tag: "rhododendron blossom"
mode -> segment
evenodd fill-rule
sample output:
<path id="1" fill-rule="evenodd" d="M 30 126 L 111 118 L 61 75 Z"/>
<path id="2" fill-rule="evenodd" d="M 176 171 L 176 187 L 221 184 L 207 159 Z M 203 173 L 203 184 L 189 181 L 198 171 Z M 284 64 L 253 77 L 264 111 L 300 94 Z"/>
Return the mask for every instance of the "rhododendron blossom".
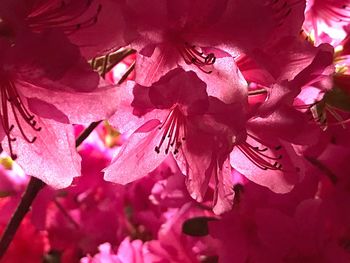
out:
<path id="1" fill-rule="evenodd" d="M 3 141 L 3 148 L 24 167 L 27 173 L 35 175 L 47 183 L 55 187 L 64 187 L 69 185 L 73 178 L 80 175 L 80 159 L 74 148 L 74 140 L 72 127 L 67 123 L 84 123 L 102 118 L 113 112 L 114 106 L 103 109 L 97 107 L 97 104 L 87 117 L 77 115 L 78 106 L 81 110 L 80 100 L 102 100 L 101 92 L 97 90 L 99 79 L 98 75 L 91 70 L 86 62 L 81 58 L 78 50 L 66 40 L 64 36 L 57 32 L 49 32 L 40 35 L 23 32 L 10 41 L 5 38 L 1 38 L 2 55 L 1 76 L 1 122 Z M 66 60 L 57 61 L 56 57 L 59 53 L 53 54 L 51 49 L 58 45 L 61 47 L 60 51 L 67 56 Z M 102 95 L 111 94 L 111 89 L 107 89 Z M 40 59 L 39 53 L 47 55 L 44 59 Z M 85 79 L 76 78 L 83 75 Z M 96 90 L 95 94 L 88 93 Z"/>
<path id="2" fill-rule="evenodd" d="M 192 196 L 199 201 L 203 200 L 209 181 L 215 179 L 215 193 L 214 205 L 221 206 L 224 199 L 232 199 L 232 189 L 230 189 L 230 171 L 224 172 L 231 169 L 225 163 L 233 144 L 233 137 L 238 141 L 244 134 L 244 112 L 239 113 L 239 105 L 227 105 L 215 98 L 207 95 L 205 83 L 198 78 L 193 72 L 186 72 L 179 69 L 175 69 L 148 88 L 134 84 L 133 89 L 134 98 L 131 104 L 135 121 L 142 124 L 130 137 L 111 164 L 105 171 L 105 179 L 124 184 L 140 178 L 157 167 L 170 152 L 175 156 L 183 172 L 187 177 L 188 186 Z M 231 115 L 231 119 L 222 120 L 221 115 L 226 112 Z M 113 117 L 118 121 L 123 117 Z M 126 89 L 132 83 L 128 83 Z M 225 207 L 230 206 L 226 202 Z M 120 126 L 115 122 L 116 127 Z M 236 117 L 232 114 L 236 112 Z"/>

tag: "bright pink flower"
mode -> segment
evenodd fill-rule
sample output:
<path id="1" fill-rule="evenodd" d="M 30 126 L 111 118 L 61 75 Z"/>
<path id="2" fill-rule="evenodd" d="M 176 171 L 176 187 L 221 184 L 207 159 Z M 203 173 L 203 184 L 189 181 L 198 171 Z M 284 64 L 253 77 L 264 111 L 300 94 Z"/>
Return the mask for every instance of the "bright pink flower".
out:
<path id="1" fill-rule="evenodd" d="M 304 1 L 267 1 L 263 2 L 249 1 L 225 1 L 221 0 L 216 2 L 206 1 L 181 1 L 174 4 L 170 1 L 152 1 L 150 8 L 153 12 L 144 10 L 142 1 L 135 1 L 127 5 L 126 14 L 130 31 L 135 30 L 131 43 L 132 47 L 139 51 L 136 62 L 136 82 L 141 85 L 148 86 L 157 81 L 169 71 L 179 66 L 187 70 L 195 71 L 199 78 L 206 82 L 209 94 L 217 97 L 226 103 L 237 101 L 232 90 L 236 89 L 245 84 L 237 70 L 232 56 L 237 56 L 237 50 L 244 50 L 249 53 L 259 46 L 267 46 L 275 41 L 276 34 L 281 37 L 285 35 L 284 29 L 288 28 L 288 34 L 292 35 L 299 30 L 302 22 Z"/>
<path id="2" fill-rule="evenodd" d="M 37 227 L 44 229 L 48 232 L 48 239 L 52 249 L 64 253 L 68 250 L 74 251 L 75 255 L 90 253 L 95 253 L 99 244 L 106 242 L 113 244 L 117 244 L 128 234 L 127 230 L 126 216 L 124 215 L 125 199 L 125 189 L 121 186 L 104 182 L 101 171 L 110 161 L 107 149 L 102 149 L 94 144 L 87 142 L 82 145 L 79 152 L 82 157 L 82 176 L 75 179 L 73 185 L 63 190 L 55 190 L 47 188 L 42 190 L 33 206 L 33 214 Z"/>
<path id="3" fill-rule="evenodd" d="M 166 212 L 167 221 L 163 224 L 158 233 L 158 239 L 149 241 L 145 244 L 146 245 L 148 253 L 144 255 L 147 262 L 179 262 L 190 263 L 198 262 L 200 258 L 204 259 L 210 256 L 211 240 L 210 238 L 205 238 L 202 241 L 200 238 L 187 235 L 182 232 L 184 222 L 189 219 L 199 217 L 205 217 L 209 218 L 214 216 L 212 213 L 204 210 L 190 203 L 188 203 L 183 205 L 180 209 Z"/>
<path id="4" fill-rule="evenodd" d="M 89 256 L 85 257 L 80 260 L 81 263 L 121 263 L 121 261 L 119 260 L 117 255 L 113 254 L 112 255 L 111 246 L 109 243 L 105 243 L 100 245 L 99 244 L 98 251 L 99 249 L 99 253 L 95 255 L 94 256 L 94 257 Z"/>
<path id="5" fill-rule="evenodd" d="M 124 20 L 121 11 L 121 1 L 99 0 L 64 0 L 66 1 L 52 0 L 45 1 L 39 0 L 18 0 L 14 1 L 10 0 L 3 0 L 0 5 L 0 15 L 1 19 L 0 30 L 6 37 L 13 38 L 19 31 L 26 30 L 37 33 L 49 30 L 55 30 L 60 31 L 67 35 L 72 43 L 78 46 L 85 57 L 90 59 L 98 55 L 120 47 L 125 45 L 122 31 L 124 26 Z"/>
<path id="6" fill-rule="evenodd" d="M 114 112 L 116 105 L 110 105 L 105 108 L 101 108 L 101 103 L 108 106 L 105 96 L 112 93 L 111 88 L 106 91 L 98 90 L 99 76 L 91 70 L 89 66 L 80 55 L 79 50 L 68 42 L 64 36 L 58 32 L 51 31 L 43 34 L 19 33 L 14 40 L 15 46 L 4 39 L 0 39 L 1 65 L 0 69 L 1 81 L 1 135 L 3 148 L 24 168 L 26 173 L 35 176 L 54 187 L 66 187 L 71 183 L 73 178 L 80 175 L 80 159 L 75 150 L 75 140 L 72 127 L 67 123 L 86 123 L 106 117 Z"/>
<path id="7" fill-rule="evenodd" d="M 274 62 L 269 63 L 272 67 L 267 72 L 272 72 L 277 69 L 277 79 L 280 83 L 267 88 L 268 96 L 266 100 L 250 112 L 251 116 L 247 123 L 247 129 L 248 135 L 247 140 L 243 143 L 238 143 L 231 154 L 231 165 L 241 173 L 251 180 L 258 184 L 265 186 L 278 193 L 285 193 L 290 191 L 294 186 L 303 177 L 304 171 L 304 162 L 302 156 L 296 153 L 293 145 L 303 145 L 303 146 L 316 144 L 320 135 L 320 131 L 317 126 L 309 122 L 309 116 L 294 109 L 292 105 L 295 98 L 304 86 L 321 81 L 328 77 L 328 74 L 333 72 L 333 52 L 328 45 L 323 45 L 315 49 L 309 47 L 305 50 L 306 54 L 300 53 L 302 60 L 297 60 L 294 64 L 286 66 L 286 72 L 280 71 Z M 286 58 L 293 57 L 293 54 L 281 52 Z M 299 45 L 300 50 L 304 50 Z"/>
<path id="8" fill-rule="evenodd" d="M 237 141 L 244 135 L 244 112 L 242 112 L 241 103 L 228 105 L 213 97 L 208 96 L 205 83 L 198 79 L 194 73 L 177 69 L 170 72 L 151 87 L 147 88 L 135 84 L 133 88 L 134 98 L 132 104 L 134 117 L 132 114 L 114 117 L 116 127 L 120 126 L 118 121 L 130 115 L 129 122 L 135 121 L 137 127 L 143 123 L 130 137 L 113 161 L 111 165 L 105 169 L 105 179 L 114 182 L 125 184 L 140 178 L 157 167 L 171 151 L 175 157 L 182 171 L 186 176 L 188 188 L 193 198 L 202 201 L 208 187 L 209 182 L 213 180 L 216 191 L 214 201 L 214 206 L 217 212 L 229 209 L 232 200 L 231 177 L 231 169 L 228 163 L 228 155 L 232 148 L 232 139 L 234 135 Z"/>
<path id="9" fill-rule="evenodd" d="M 273 148 L 267 148 L 266 143 L 264 144 L 257 143 L 253 140 L 253 145 L 249 140 L 243 144 L 236 146 L 231 154 L 231 165 L 238 171 L 250 180 L 260 185 L 266 186 L 271 190 L 277 193 L 284 193 L 288 192 L 302 179 L 303 175 L 300 170 L 299 166 L 303 167 L 302 161 L 298 160 L 298 157 L 290 145 L 281 143 Z M 276 149 L 277 146 L 281 149 Z M 299 165 L 296 168 L 295 165 Z"/>
<path id="10" fill-rule="evenodd" d="M 319 77 L 317 74 L 322 75 L 322 70 L 325 70 L 327 66 L 332 65 L 333 47 L 327 44 L 323 44 L 315 47 L 305 40 L 300 37 L 293 37 L 289 36 L 278 40 L 273 45 L 266 48 L 257 48 L 251 56 L 245 55 L 239 57 L 237 63 L 238 66 L 245 78 L 249 82 L 254 82 L 267 87 L 276 83 L 280 84 L 284 81 L 291 81 L 299 75 L 308 68 L 313 69 L 313 75 L 309 74 L 309 78 L 312 78 L 315 83 Z"/>
<path id="11" fill-rule="evenodd" d="M 332 43 L 338 43 L 345 38 L 347 33 L 345 29 L 345 25 L 346 27 L 350 21 L 350 10 L 349 6 L 350 4 L 349 0 L 311 0 L 307 2 L 305 14 L 305 22 L 303 26 L 309 34 L 310 33 L 315 40 L 316 44 L 323 42 Z"/>

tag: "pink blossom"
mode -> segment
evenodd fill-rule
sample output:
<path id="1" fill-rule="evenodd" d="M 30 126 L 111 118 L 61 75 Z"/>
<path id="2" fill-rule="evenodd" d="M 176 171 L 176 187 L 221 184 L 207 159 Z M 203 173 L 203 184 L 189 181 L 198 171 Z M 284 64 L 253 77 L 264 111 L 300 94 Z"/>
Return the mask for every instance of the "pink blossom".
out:
<path id="1" fill-rule="evenodd" d="M 108 106 L 105 95 L 109 95 L 113 92 L 110 88 L 105 91 L 98 90 L 99 76 L 92 71 L 80 55 L 79 50 L 68 42 L 65 37 L 58 32 L 51 31 L 42 34 L 20 33 L 16 37 L 14 46 L 5 39 L 1 39 L 2 66 L 0 70 L 1 78 L 2 100 L 1 107 L 3 148 L 24 168 L 26 173 L 37 177 L 52 186 L 60 188 L 68 186 L 73 178 L 80 175 L 80 159 L 75 150 L 75 143 L 72 127 L 67 123 L 84 123 L 103 118 L 114 112 L 115 105 Z M 98 101 L 105 104 L 107 108 L 102 108 Z M 60 47 L 53 54 L 52 50 L 58 46 Z M 80 112 L 87 112 L 85 115 Z"/>
<path id="2" fill-rule="evenodd" d="M 0 5 L 1 27 L 1 31 L 5 33 L 6 37 L 13 38 L 19 31 L 26 30 L 37 33 L 51 30 L 60 31 L 66 35 L 72 43 L 78 46 L 84 57 L 90 59 L 96 56 L 125 45 L 125 41 L 123 37 L 124 19 L 121 10 L 121 1 L 101 0 L 65 0 L 65 1 L 51 0 L 47 1 L 35 0 L 26 1 L 20 0 L 13 1 L 9 0 L 4 0 Z"/>
<path id="3" fill-rule="evenodd" d="M 346 33 L 345 26 L 347 26 L 350 21 L 350 17 L 349 0 L 341 0 L 337 1 L 331 0 L 312 0 L 307 2 L 305 14 L 305 22 L 303 26 L 312 36 L 315 40 L 316 44 L 323 42 L 337 44 L 346 37 Z"/>
<path id="4" fill-rule="evenodd" d="M 142 9 L 142 3 L 135 2 L 126 5 L 126 18 L 131 32 L 135 31 L 131 38 L 131 46 L 139 51 L 136 61 L 136 82 L 141 85 L 148 86 L 157 81 L 169 71 L 179 66 L 187 70 L 195 71 L 199 78 L 206 82 L 209 94 L 217 97 L 226 103 L 231 103 L 240 100 L 233 95 L 235 89 L 242 89 L 238 86 L 244 86 L 239 72 L 236 68 L 233 58 L 241 50 L 251 53 L 256 47 L 267 46 L 274 43 L 276 35 L 283 37 L 287 31 L 282 30 L 288 28 L 288 35 L 293 35 L 298 31 L 302 21 L 303 1 L 266 1 L 262 3 L 254 1 L 217 1 L 213 3 L 209 1 L 193 1 L 189 3 L 182 1 L 174 4 L 170 1 L 156 1 L 151 3 L 152 14 Z M 259 16 L 261 20 L 254 19 Z"/>
<path id="5" fill-rule="evenodd" d="M 240 103 L 228 105 L 213 97 L 207 96 L 205 83 L 198 79 L 194 73 L 177 69 L 172 71 L 162 78 L 150 88 L 135 85 L 133 89 L 134 99 L 132 103 L 134 116 L 130 115 L 136 123 L 145 123 L 133 133 L 109 166 L 105 170 L 105 179 L 111 181 L 124 184 L 140 178 L 157 167 L 172 150 L 182 171 L 187 177 L 187 186 L 193 198 L 202 201 L 209 183 L 212 179 L 216 190 L 214 200 L 214 206 L 217 212 L 229 209 L 232 197 L 231 180 L 231 169 L 228 163 L 228 155 L 232 148 L 231 139 L 234 133 L 238 141 L 244 132 L 244 113 L 233 116 L 233 112 L 241 112 Z"/>

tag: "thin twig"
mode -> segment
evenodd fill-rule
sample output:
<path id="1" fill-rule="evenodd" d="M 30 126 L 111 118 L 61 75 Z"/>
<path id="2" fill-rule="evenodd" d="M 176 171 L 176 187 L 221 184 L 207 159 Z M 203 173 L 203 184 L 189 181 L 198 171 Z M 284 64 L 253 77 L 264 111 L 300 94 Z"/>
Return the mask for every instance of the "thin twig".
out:
<path id="1" fill-rule="evenodd" d="M 23 195 L 19 204 L 11 218 L 0 240 L 0 260 L 4 256 L 13 238 L 23 219 L 29 210 L 32 203 L 41 189 L 45 186 L 45 183 L 35 177 L 31 177 L 27 187 Z"/>
<path id="2" fill-rule="evenodd" d="M 46 184 L 39 179 L 35 178 L 36 177 L 31 177 L 26 189 L 14 213 L 10 219 L 2 236 L 0 240 L 0 260 L 4 256 L 18 229 L 22 221 L 29 210 L 31 206 L 37 195 L 40 191 Z M 101 122 L 102 121 L 97 121 L 99 122 L 94 122 L 89 125 L 76 140 L 76 148 L 80 145 Z"/>
<path id="3" fill-rule="evenodd" d="M 248 91 L 248 96 L 259 95 L 268 93 L 267 92 L 267 90 L 265 89 L 260 89 L 258 90 L 254 90 Z"/>
<path id="4" fill-rule="evenodd" d="M 96 122 L 92 122 L 79 136 L 76 140 L 76 144 L 75 146 L 77 147 L 81 145 L 82 143 L 91 133 L 102 121 L 98 121 Z"/>
<path id="5" fill-rule="evenodd" d="M 338 177 L 326 166 L 323 163 L 316 159 L 311 157 L 306 156 L 305 159 L 310 163 L 317 168 L 328 177 L 333 184 L 336 184 L 338 181 Z"/>

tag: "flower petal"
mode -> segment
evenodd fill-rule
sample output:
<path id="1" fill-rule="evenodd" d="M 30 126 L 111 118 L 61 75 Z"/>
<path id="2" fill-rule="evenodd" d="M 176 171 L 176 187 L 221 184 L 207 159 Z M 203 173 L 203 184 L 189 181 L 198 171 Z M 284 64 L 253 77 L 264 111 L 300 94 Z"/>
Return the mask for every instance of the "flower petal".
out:
<path id="1" fill-rule="evenodd" d="M 80 163 L 81 159 L 75 149 L 75 141 L 73 127 L 68 125 L 58 123 L 52 120 L 37 117 L 38 126 L 42 128 L 40 131 L 35 131 L 30 128 L 21 119 L 21 125 L 24 130 L 25 135 L 29 138 L 37 137 L 34 143 L 30 143 L 24 139 L 20 132 L 18 127 L 15 127 L 11 133 L 16 140 L 11 143 L 14 152 L 18 157 L 16 160 L 22 167 L 27 174 L 38 178 L 54 188 L 64 188 L 70 185 L 74 177 L 80 176 Z M 2 143 L 4 150 L 9 153 L 9 146 L 6 137 Z"/>
<path id="2" fill-rule="evenodd" d="M 104 169 L 105 174 L 104 179 L 115 183 L 126 184 L 141 178 L 159 166 L 165 158 L 166 156 L 163 150 L 158 153 L 154 150 L 160 140 L 161 134 L 158 128 L 160 121 L 158 120 L 151 120 L 147 122 L 133 133 L 128 140 L 122 147 L 119 152 L 108 167 Z"/>

